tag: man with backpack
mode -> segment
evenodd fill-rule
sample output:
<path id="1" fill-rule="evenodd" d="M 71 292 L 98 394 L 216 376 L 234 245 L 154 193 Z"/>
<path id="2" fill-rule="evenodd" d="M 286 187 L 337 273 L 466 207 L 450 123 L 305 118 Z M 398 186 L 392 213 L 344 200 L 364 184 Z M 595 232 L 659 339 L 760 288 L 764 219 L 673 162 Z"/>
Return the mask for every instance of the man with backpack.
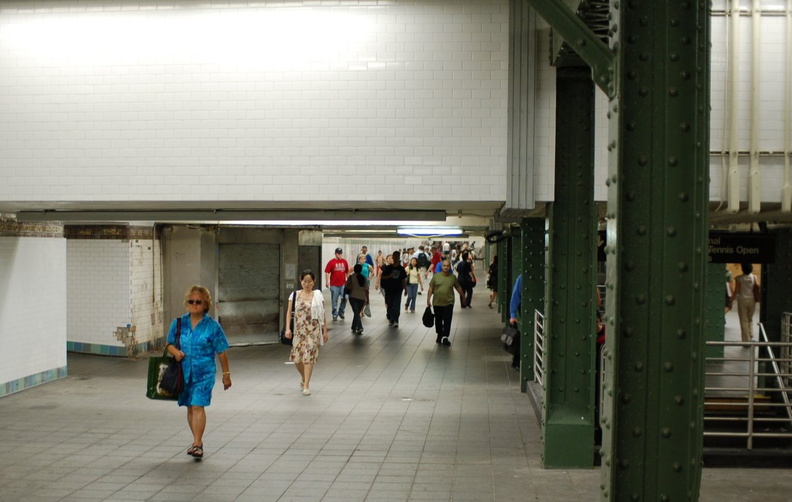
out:
<path id="1" fill-rule="evenodd" d="M 419 273 L 423 274 L 426 278 L 427 272 L 431 265 L 431 259 L 425 251 L 424 245 L 420 245 L 417 252 L 413 254 L 412 258 L 416 258 L 419 270 Z"/>

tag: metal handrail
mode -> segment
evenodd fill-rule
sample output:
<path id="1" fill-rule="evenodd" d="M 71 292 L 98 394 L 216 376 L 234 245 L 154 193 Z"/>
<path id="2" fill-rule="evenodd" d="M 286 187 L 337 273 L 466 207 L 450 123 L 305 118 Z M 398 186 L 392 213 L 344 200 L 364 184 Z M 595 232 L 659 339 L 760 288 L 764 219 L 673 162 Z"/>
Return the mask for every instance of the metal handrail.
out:
<path id="1" fill-rule="evenodd" d="M 545 368 L 544 361 L 545 347 L 544 324 L 544 314 L 535 309 L 534 316 L 534 380 L 544 388 L 544 382 Z"/>
<path id="2" fill-rule="evenodd" d="M 745 438 L 748 451 L 754 448 L 754 438 L 779 438 L 792 439 L 792 432 L 786 432 L 790 427 L 777 427 L 792 422 L 792 404 L 789 394 L 791 390 L 789 383 L 792 378 L 792 314 L 785 312 L 782 324 L 782 342 L 769 342 L 763 324 L 759 323 L 759 341 L 707 341 L 706 346 L 732 348 L 724 357 L 707 357 L 708 370 L 705 374 L 707 381 L 705 388 L 705 423 L 728 422 L 745 423 L 745 431 L 728 431 L 708 430 L 705 425 L 704 437 L 716 437 Z M 727 416 L 713 415 L 713 408 L 732 414 Z M 777 388 L 765 384 L 768 379 L 777 381 Z M 741 410 L 747 411 L 745 415 L 736 415 Z M 775 355 L 778 348 L 781 352 L 781 358 Z M 779 408 L 783 408 L 785 413 L 778 415 Z M 736 352 L 738 357 L 733 357 L 729 352 Z M 777 399 L 771 399 L 775 394 L 780 394 Z M 770 429 L 774 424 L 778 430 Z"/>
<path id="3" fill-rule="evenodd" d="M 792 410 L 790 407 L 790 401 L 787 386 L 784 378 L 782 377 L 781 372 L 774 353 L 771 347 L 767 346 L 766 348 L 771 364 L 776 375 L 776 380 L 778 383 L 781 395 L 785 405 L 788 417 L 792 420 Z M 759 338 L 764 340 L 764 342 L 769 342 L 763 324 L 759 322 Z"/>

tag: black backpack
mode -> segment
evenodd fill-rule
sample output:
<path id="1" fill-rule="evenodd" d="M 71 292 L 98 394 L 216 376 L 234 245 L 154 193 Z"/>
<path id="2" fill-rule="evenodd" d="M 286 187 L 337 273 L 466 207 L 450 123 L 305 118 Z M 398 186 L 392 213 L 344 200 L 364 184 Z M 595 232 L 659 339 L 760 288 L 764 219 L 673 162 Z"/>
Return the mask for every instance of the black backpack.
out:
<path id="1" fill-rule="evenodd" d="M 431 264 L 431 262 L 427 256 L 425 252 L 421 252 L 418 256 L 417 259 L 418 267 L 421 268 L 428 268 Z"/>

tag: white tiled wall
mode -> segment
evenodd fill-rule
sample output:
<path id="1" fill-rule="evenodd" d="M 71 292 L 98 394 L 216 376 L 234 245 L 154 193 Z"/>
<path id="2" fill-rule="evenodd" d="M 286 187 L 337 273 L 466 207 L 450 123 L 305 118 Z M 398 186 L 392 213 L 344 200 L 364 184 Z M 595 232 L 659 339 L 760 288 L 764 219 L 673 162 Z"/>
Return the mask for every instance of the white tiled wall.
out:
<path id="1" fill-rule="evenodd" d="M 131 316 L 132 324 L 136 326 L 136 339 L 138 343 L 155 340 L 160 337 L 164 336 L 162 311 L 163 307 L 160 244 L 159 240 L 136 240 L 129 242 L 130 252 L 129 268 L 130 272 L 130 286 Z"/>
<path id="2" fill-rule="evenodd" d="M 508 0 L 381 1 L 123 2 L 108 1 L 4 2 L 0 9 L 0 154 L 5 161 L 0 168 L 0 200 L 159 201 L 202 200 L 343 200 L 380 201 L 419 200 L 430 193 L 435 200 L 503 200 L 505 196 Z M 432 190 L 439 182 L 451 179 L 442 190 Z"/>
<path id="3" fill-rule="evenodd" d="M 193 200 L 285 201 L 369 201 L 432 200 L 505 200 L 508 45 L 508 0 L 343 0 L 226 2 L 67 0 L 61 1 L 6 1 L 0 4 L 0 113 L 0 201 L 170 201 Z M 784 145 L 782 98 L 785 75 L 785 17 L 766 15 L 761 19 L 761 150 L 781 151 Z M 547 29 L 540 36 L 534 179 L 536 201 L 552 200 L 554 152 L 554 70 L 547 64 Z M 712 17 L 712 150 L 721 149 L 725 120 L 727 17 Z M 740 50 L 740 149 L 747 149 L 749 137 L 751 18 L 742 17 Z M 762 199 L 778 202 L 783 175 L 782 159 L 762 159 Z M 597 167 L 605 160 L 606 136 L 598 133 Z M 711 199 L 720 197 L 719 170 L 712 171 Z M 763 9 L 782 8 L 785 0 L 763 0 Z M 712 8 L 723 9 L 727 3 L 717 0 Z M 606 192 L 598 186 L 597 199 Z"/>
<path id="4" fill-rule="evenodd" d="M 68 341 L 123 347 L 123 343 L 117 340 L 114 334 L 117 327 L 123 327 L 132 322 L 130 308 L 130 243 L 119 240 L 94 240 L 68 239 L 66 244 L 68 260 Z"/>
<path id="5" fill-rule="evenodd" d="M 66 302 L 66 241 L 61 238 L 0 237 L 0 348 L 0 384 L 24 378 L 28 376 L 66 366 L 67 307 Z"/>

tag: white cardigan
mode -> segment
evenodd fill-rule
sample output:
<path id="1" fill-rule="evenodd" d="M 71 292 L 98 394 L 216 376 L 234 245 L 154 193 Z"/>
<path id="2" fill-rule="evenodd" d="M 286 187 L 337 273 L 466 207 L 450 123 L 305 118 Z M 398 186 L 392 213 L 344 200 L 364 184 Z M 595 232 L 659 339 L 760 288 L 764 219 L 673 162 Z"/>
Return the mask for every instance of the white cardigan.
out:
<path id="1" fill-rule="evenodd" d="M 318 320 L 322 327 L 325 323 L 325 318 L 324 299 L 322 291 L 318 290 L 314 290 L 313 295 L 311 309 L 311 317 Z"/>

